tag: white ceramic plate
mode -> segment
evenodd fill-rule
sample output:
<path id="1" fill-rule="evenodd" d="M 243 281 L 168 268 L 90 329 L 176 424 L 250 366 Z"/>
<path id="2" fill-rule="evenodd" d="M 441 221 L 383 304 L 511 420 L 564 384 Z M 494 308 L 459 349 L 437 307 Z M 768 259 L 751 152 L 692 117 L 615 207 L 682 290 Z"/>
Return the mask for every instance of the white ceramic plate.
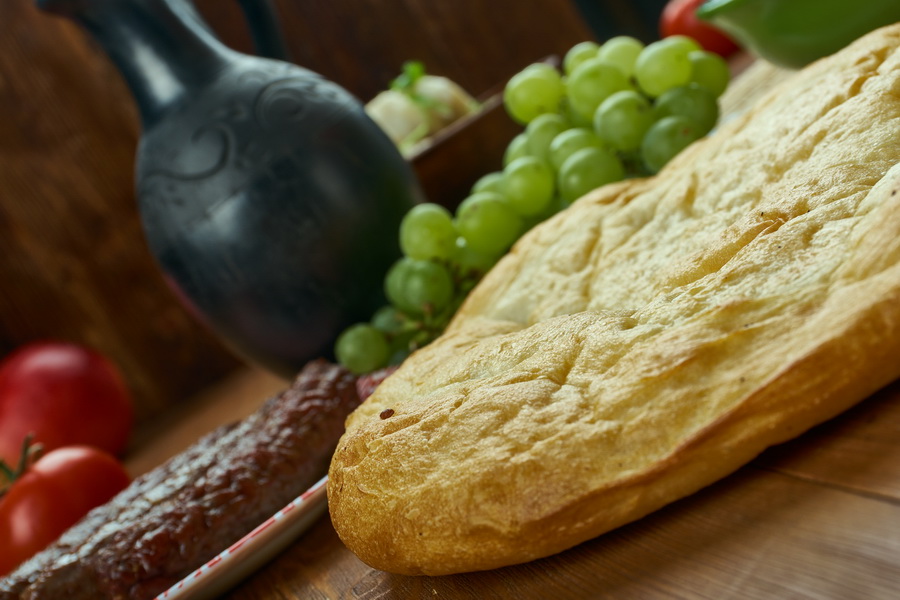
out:
<path id="1" fill-rule="evenodd" d="M 218 597 L 265 564 L 308 528 L 324 513 L 327 506 L 326 487 L 327 477 L 322 479 L 240 540 L 157 597 L 156 600 L 204 600 Z"/>

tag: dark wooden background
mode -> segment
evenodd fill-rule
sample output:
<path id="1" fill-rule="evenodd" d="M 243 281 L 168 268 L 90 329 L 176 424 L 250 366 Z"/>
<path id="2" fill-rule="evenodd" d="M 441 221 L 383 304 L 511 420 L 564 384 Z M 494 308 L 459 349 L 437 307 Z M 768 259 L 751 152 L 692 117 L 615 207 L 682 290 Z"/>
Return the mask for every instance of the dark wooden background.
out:
<path id="1" fill-rule="evenodd" d="M 147 424 L 241 363 L 184 311 L 167 287 L 146 249 L 134 199 L 132 170 L 140 126 L 129 93 L 103 53 L 74 25 L 36 10 L 31 0 L 0 0 L 0 355 L 34 339 L 63 339 L 90 345 L 113 359 L 121 367 L 136 398 L 139 423 Z M 599 15 L 604 29 L 647 37 L 655 34 L 643 3 L 598 1 L 585 10 L 585 0 L 277 0 L 283 29 L 294 61 L 341 84 L 365 102 L 385 87 L 408 58 L 422 60 L 430 72 L 449 76 L 478 97 L 499 86 L 520 68 L 547 55 L 560 54 L 577 42 L 595 37 Z M 199 0 L 195 3 L 224 42 L 240 50 L 250 51 L 249 37 L 236 1 Z"/>

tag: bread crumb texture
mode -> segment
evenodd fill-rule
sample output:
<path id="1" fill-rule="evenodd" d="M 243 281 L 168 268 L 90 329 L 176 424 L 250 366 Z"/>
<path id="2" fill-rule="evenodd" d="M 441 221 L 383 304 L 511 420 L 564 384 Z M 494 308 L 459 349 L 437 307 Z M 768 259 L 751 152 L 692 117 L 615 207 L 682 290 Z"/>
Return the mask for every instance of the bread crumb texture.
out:
<path id="1" fill-rule="evenodd" d="M 649 513 L 734 471 L 768 446 L 787 440 L 859 401 L 900 375 L 900 28 L 899 23 L 868 35 L 844 50 L 797 73 L 711 137 L 691 146 L 654 178 L 622 182 L 598 189 L 525 236 L 470 296 L 443 337 L 409 358 L 351 417 L 330 469 L 329 504 L 334 525 L 346 545 L 372 567 L 403 574 L 441 574 L 494 568 L 556 553 Z"/>

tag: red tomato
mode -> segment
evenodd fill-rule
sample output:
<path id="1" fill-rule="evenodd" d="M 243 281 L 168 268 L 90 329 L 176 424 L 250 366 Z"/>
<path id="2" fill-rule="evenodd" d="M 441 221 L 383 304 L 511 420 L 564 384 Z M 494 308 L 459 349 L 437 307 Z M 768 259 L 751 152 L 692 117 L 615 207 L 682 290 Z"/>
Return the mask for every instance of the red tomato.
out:
<path id="1" fill-rule="evenodd" d="M 59 447 L 76 444 L 87 444 L 117 455 L 123 451 L 128 440 L 133 422 L 133 406 L 129 392 L 115 366 L 98 353 L 78 345 L 59 342 L 41 342 L 26 345 L 9 355 L 0 366 L 0 458 L 13 466 L 17 463 L 23 441 L 27 434 L 33 433 L 33 442 L 41 444 L 46 452 Z"/>
<path id="2" fill-rule="evenodd" d="M 0 499 L 0 565 L 0 578 L 57 539 L 62 533 L 77 522 L 93 508 L 105 503 L 128 485 L 129 477 L 121 463 L 111 455 L 90 446 L 69 446 L 48 453 L 27 469 Z"/>
<path id="3" fill-rule="evenodd" d="M 699 19 L 695 14 L 696 9 L 706 0 L 670 0 L 662 12 L 660 22 L 660 33 L 663 38 L 674 35 L 685 35 L 694 39 L 705 49 L 725 57 L 734 53 L 738 48 L 737 44 L 725 34 L 710 24 Z"/>

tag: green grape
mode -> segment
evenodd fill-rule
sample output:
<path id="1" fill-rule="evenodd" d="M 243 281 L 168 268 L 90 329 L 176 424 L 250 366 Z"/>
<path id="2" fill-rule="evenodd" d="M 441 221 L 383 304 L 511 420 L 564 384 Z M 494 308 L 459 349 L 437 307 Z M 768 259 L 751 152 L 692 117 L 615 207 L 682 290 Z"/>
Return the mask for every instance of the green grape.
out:
<path id="1" fill-rule="evenodd" d="M 616 36 L 608 40 L 602 45 L 597 53 L 597 58 L 604 62 L 616 67 L 620 70 L 629 78 L 633 75 L 635 62 L 638 56 L 645 46 L 641 41 L 629 36 Z"/>
<path id="2" fill-rule="evenodd" d="M 458 222 L 460 213 L 464 211 L 469 204 L 476 203 L 482 200 L 486 197 L 506 203 L 505 195 L 497 192 L 485 191 L 487 192 L 480 192 L 471 194 L 464 199 L 456 208 L 456 221 Z M 457 231 L 460 231 L 457 225 Z"/>
<path id="3" fill-rule="evenodd" d="M 653 107 L 646 97 L 639 93 L 631 90 L 626 90 L 615 93 L 603 102 L 594 115 L 594 128 L 599 138 L 615 150 L 626 152 L 634 151 L 638 149 L 645 134 L 654 121 Z"/>
<path id="4" fill-rule="evenodd" d="M 544 62 L 537 62 L 529 65 L 524 68 L 520 73 L 526 73 L 531 76 L 544 77 L 552 80 L 561 78 L 559 71 L 551 64 Z"/>
<path id="5" fill-rule="evenodd" d="M 503 196 L 487 192 L 483 192 L 468 197 L 458 207 L 456 220 L 457 230 L 475 252 L 493 256 L 498 255 L 506 250 L 520 235 L 522 228 L 521 220 Z"/>
<path id="6" fill-rule="evenodd" d="M 492 192 L 502 194 L 503 192 L 503 182 L 504 180 L 502 171 L 495 171 L 482 176 L 475 183 L 472 188 L 471 193 L 474 194 L 480 192 Z"/>
<path id="7" fill-rule="evenodd" d="M 508 113 L 516 121 L 523 124 L 527 124 L 540 114 L 557 112 L 564 90 L 560 74 L 550 65 L 534 64 L 512 77 L 505 87 L 504 92 L 504 103 Z"/>
<path id="8" fill-rule="evenodd" d="M 573 128 L 563 132 L 554 138 L 550 145 L 550 163 L 555 171 L 559 171 L 564 161 L 576 151 L 588 147 L 592 147 L 603 148 L 603 143 L 593 130 L 586 128 Z"/>
<path id="9" fill-rule="evenodd" d="M 479 278 L 490 270 L 498 260 L 497 254 L 486 254 L 478 252 L 472 249 L 463 237 L 458 237 L 456 250 L 451 260 L 455 271 L 459 274 L 462 279 L 466 280 Z"/>
<path id="10" fill-rule="evenodd" d="M 528 231 L 553 216 L 565 207 L 559 194 L 556 194 L 547 205 L 542 212 L 524 219 L 524 231 Z"/>
<path id="11" fill-rule="evenodd" d="M 371 318 L 370 324 L 390 338 L 400 334 L 412 328 L 413 322 L 408 315 L 391 305 L 385 305 L 378 309 Z"/>
<path id="12" fill-rule="evenodd" d="M 653 113 L 656 121 L 668 116 L 682 116 L 688 118 L 698 125 L 701 135 L 708 133 L 715 125 L 719 116 L 718 104 L 715 95 L 707 89 L 697 84 L 688 84 L 690 85 L 673 88 L 660 95 L 653 108 Z"/>
<path id="13" fill-rule="evenodd" d="M 545 161 L 535 157 L 523 157 L 512 162 L 504 170 L 504 187 L 506 200 L 511 208 L 520 216 L 531 216 L 542 212 L 551 201 L 555 192 L 554 172 Z"/>
<path id="14" fill-rule="evenodd" d="M 563 164 L 558 175 L 560 193 L 563 201 L 568 204 L 594 189 L 606 184 L 623 179 L 625 174 L 621 161 L 609 150 L 600 148 L 590 147 L 579 150 L 570 156 Z"/>
<path id="15" fill-rule="evenodd" d="M 568 97 L 564 97 L 560 107 L 559 114 L 573 127 L 583 127 L 587 128 L 591 127 L 591 119 L 582 116 L 572 108 L 572 104 Z"/>
<path id="16" fill-rule="evenodd" d="M 388 362 L 388 366 L 393 366 L 400 365 L 411 353 L 415 348 L 412 347 L 412 335 L 407 335 L 402 338 L 396 338 L 390 342 L 390 347 L 391 353 Z"/>
<path id="17" fill-rule="evenodd" d="M 368 324 L 361 323 L 352 326 L 345 330 L 337 339 L 334 352 L 338 362 L 355 374 L 365 374 L 386 366 L 389 358 L 390 350 L 386 337 L 381 331 Z"/>
<path id="18" fill-rule="evenodd" d="M 670 160 L 690 144 L 701 137 L 700 129 L 693 121 L 681 116 L 668 116 L 655 123 L 648 131 L 642 144 L 641 153 L 644 164 L 651 173 L 656 173 Z"/>
<path id="19" fill-rule="evenodd" d="M 419 335 L 422 328 L 422 322 L 413 319 L 401 311 L 390 305 L 380 308 L 371 319 L 372 326 L 385 333 L 389 346 L 389 355 L 388 364 L 392 365 L 399 364 L 409 355 L 413 348 L 413 340 Z"/>
<path id="20" fill-rule="evenodd" d="M 617 91 L 629 89 L 630 85 L 627 78 L 619 69 L 594 58 L 586 61 L 579 65 L 567 79 L 565 84 L 569 101 L 573 110 L 581 116 L 590 122 L 596 109 L 602 101 Z"/>
<path id="21" fill-rule="evenodd" d="M 385 279 L 385 293 L 393 305 L 404 312 L 414 315 L 432 314 L 441 310 L 450 302 L 453 294 L 453 280 L 447 268 L 440 264 L 429 260 L 422 260 L 403 257 L 392 266 Z"/>
<path id="22" fill-rule="evenodd" d="M 444 259 L 450 256 L 454 248 L 457 235 L 451 213 L 445 208 L 439 205 L 431 203 L 425 203 L 414 206 L 404 217 L 401 222 L 399 234 L 401 248 L 404 254 L 412 258 L 425 260 L 430 259 Z"/>
<path id="23" fill-rule="evenodd" d="M 685 35 L 674 35 L 666 37 L 662 40 L 672 47 L 677 49 L 682 52 L 688 53 L 702 50 L 702 46 L 694 39 Z"/>
<path id="24" fill-rule="evenodd" d="M 574 45 L 566 54 L 563 60 L 563 69 L 566 74 L 570 74 L 577 66 L 587 60 L 595 57 L 600 46 L 596 43 L 592 41 L 586 41 Z"/>
<path id="25" fill-rule="evenodd" d="M 635 77 L 641 90 L 651 97 L 656 97 L 671 88 L 685 85 L 690 80 L 692 68 L 688 55 L 692 51 L 690 44 L 686 43 L 684 36 L 673 36 L 650 44 L 640 53 L 635 64 Z"/>
<path id="26" fill-rule="evenodd" d="M 505 166 L 517 158 L 529 155 L 528 154 L 528 138 L 524 132 L 515 136 L 508 145 L 505 151 L 503 159 L 503 165 Z"/>
<path id="27" fill-rule="evenodd" d="M 553 139 L 557 135 L 570 127 L 569 123 L 560 114 L 548 113 L 537 117 L 527 125 L 526 130 L 528 155 L 539 158 L 543 160 L 549 160 L 549 146 Z"/>
<path id="28" fill-rule="evenodd" d="M 688 56 L 692 66 L 690 81 L 709 89 L 717 99 L 726 89 L 730 80 L 730 71 L 726 61 L 716 53 L 701 51 L 691 51 Z"/>

